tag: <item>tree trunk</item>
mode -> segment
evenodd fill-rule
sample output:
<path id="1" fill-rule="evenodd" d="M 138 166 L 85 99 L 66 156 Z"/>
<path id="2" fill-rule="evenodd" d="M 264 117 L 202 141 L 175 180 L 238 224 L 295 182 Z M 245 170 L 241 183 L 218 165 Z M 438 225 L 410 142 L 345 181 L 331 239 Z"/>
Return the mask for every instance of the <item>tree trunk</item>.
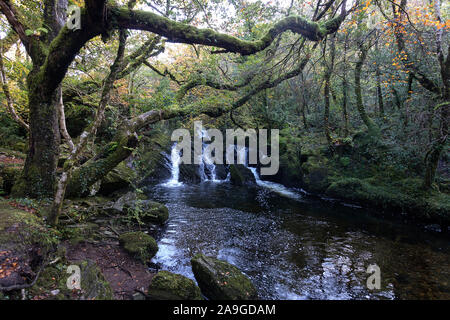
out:
<path id="1" fill-rule="evenodd" d="M 369 134 L 374 135 L 378 134 L 379 130 L 376 124 L 371 120 L 367 114 L 363 103 L 361 85 L 361 78 L 362 68 L 364 63 L 367 56 L 367 49 L 360 45 L 360 52 L 359 59 L 356 64 L 355 71 L 355 91 L 357 107 L 358 112 L 362 120 L 367 127 Z"/>
<path id="2" fill-rule="evenodd" d="M 29 149 L 22 174 L 15 184 L 12 190 L 13 197 L 25 197 L 40 198 L 53 197 L 57 163 L 59 155 L 60 137 L 57 108 L 56 107 L 57 99 L 56 90 L 52 96 L 47 96 L 43 95 L 41 88 L 43 81 L 40 79 L 38 70 L 34 69 L 28 76 L 29 120 L 30 126 Z"/>

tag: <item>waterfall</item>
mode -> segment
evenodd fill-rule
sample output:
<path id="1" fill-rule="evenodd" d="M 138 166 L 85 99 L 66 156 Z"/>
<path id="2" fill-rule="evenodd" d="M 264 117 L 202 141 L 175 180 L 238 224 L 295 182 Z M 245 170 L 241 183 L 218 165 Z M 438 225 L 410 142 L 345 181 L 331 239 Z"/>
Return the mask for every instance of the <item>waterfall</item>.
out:
<path id="1" fill-rule="evenodd" d="M 248 167 L 253 174 L 255 178 L 256 182 L 258 186 L 266 188 L 283 196 L 293 199 L 297 199 L 303 198 L 301 194 L 291 190 L 285 186 L 274 182 L 261 180 L 256 168 L 250 167 Z"/>
<path id="2" fill-rule="evenodd" d="M 199 166 L 199 174 L 202 182 L 207 181 L 218 182 L 221 180 L 217 180 L 216 173 L 216 167 L 212 159 L 204 152 L 207 147 L 207 144 L 203 143 L 202 146 L 202 154 L 200 160 L 201 160 Z M 202 130 L 201 133 L 201 137 L 210 139 L 210 138 L 206 130 Z M 209 179 L 207 173 L 209 173 Z M 206 172 L 205 170 L 206 167 Z"/>
<path id="3" fill-rule="evenodd" d="M 179 171 L 180 173 L 179 166 L 181 158 L 180 156 L 180 152 L 177 147 L 177 143 L 176 143 L 172 146 L 171 153 L 170 162 L 171 174 L 171 179 L 162 185 L 170 187 L 177 186 L 181 186 L 182 184 L 179 180 Z"/>

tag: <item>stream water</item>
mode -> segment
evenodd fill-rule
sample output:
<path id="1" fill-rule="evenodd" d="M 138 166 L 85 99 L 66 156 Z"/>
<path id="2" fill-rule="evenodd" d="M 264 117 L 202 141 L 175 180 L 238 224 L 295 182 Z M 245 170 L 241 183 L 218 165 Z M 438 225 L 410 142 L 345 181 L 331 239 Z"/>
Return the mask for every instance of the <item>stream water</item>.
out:
<path id="1" fill-rule="evenodd" d="M 148 186 L 148 192 L 152 199 L 165 203 L 171 215 L 167 224 L 157 237 L 159 250 L 153 261 L 157 268 L 181 274 L 195 280 L 190 265 L 190 257 L 198 251 L 223 259 L 235 265 L 253 280 L 261 299 L 450 299 L 450 239 L 436 233 L 425 231 L 418 227 L 380 218 L 365 210 L 308 198 L 299 190 L 290 189 L 278 184 L 261 180 L 253 169 L 258 185 L 254 187 L 236 187 L 225 181 L 207 179 L 199 184 L 183 184 L 178 182 L 177 155 L 172 154 L 172 177 L 168 182 Z M 369 290 L 366 285 L 367 278 L 371 275 L 365 272 L 370 264 L 377 264 L 381 271 L 381 290 Z"/>

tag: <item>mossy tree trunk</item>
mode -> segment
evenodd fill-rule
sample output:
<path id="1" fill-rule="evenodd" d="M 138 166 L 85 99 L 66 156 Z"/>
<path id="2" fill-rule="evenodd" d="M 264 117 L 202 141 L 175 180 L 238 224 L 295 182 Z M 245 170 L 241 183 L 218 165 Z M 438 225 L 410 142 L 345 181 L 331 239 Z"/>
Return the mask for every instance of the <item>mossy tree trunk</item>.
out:
<path id="1" fill-rule="evenodd" d="M 288 16 L 275 23 L 263 37 L 254 41 L 247 41 L 208 29 L 202 29 L 166 18 L 153 13 L 118 6 L 105 0 L 85 0 L 85 6 L 81 11 L 81 30 L 70 30 L 66 27 L 60 28 L 65 21 L 64 15 L 67 5 L 67 0 L 44 0 L 43 26 L 49 31 L 46 35 L 29 35 L 24 31 L 31 28 L 21 21 L 12 2 L 5 0 L 0 0 L 0 9 L 23 44 L 33 63 L 33 70 L 28 76 L 29 105 L 30 113 L 30 148 L 22 175 L 14 187 L 14 194 L 36 197 L 52 196 L 54 191 L 57 159 L 59 154 L 60 134 L 58 122 L 58 90 L 70 65 L 81 48 L 91 39 L 102 34 L 104 40 L 113 29 L 129 29 L 149 31 L 179 43 L 208 45 L 224 49 L 224 51 L 248 55 L 264 50 L 281 34 L 289 30 L 311 41 L 319 42 L 329 34 L 335 33 L 347 15 L 344 0 L 340 14 L 333 18 L 323 22 L 311 21 L 299 16 Z M 263 83 L 234 104 L 231 108 L 244 104 L 257 92 L 275 85 L 298 74 L 298 70 L 293 70 L 275 81 Z M 222 110 L 204 110 L 209 114 L 217 115 L 227 111 L 226 107 Z M 118 145 L 131 143 L 133 132 L 126 137 L 131 140 L 126 143 L 122 138 Z M 104 160 L 105 170 L 111 167 L 109 163 L 107 155 Z M 127 154 L 123 149 L 121 155 Z M 187 110 L 180 110 L 181 114 Z"/>
<path id="2" fill-rule="evenodd" d="M 355 86 L 356 104 L 358 112 L 362 120 L 367 127 L 369 134 L 373 135 L 377 135 L 379 131 L 378 127 L 373 121 L 367 114 L 364 105 L 362 95 L 361 82 L 361 78 L 362 68 L 367 57 L 368 49 L 361 43 L 359 53 L 359 58 L 356 63 L 354 76 L 355 80 Z"/>

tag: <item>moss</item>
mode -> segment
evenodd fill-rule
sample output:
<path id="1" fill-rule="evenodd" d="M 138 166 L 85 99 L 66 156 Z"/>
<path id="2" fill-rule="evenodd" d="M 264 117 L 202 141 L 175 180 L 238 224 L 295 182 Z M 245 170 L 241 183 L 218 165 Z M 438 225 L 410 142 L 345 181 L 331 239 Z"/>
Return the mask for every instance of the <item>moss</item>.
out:
<path id="1" fill-rule="evenodd" d="M 7 194 L 11 193 L 13 187 L 15 183 L 20 175 L 22 170 L 22 166 L 8 166 L 0 165 L 0 177 L 2 180 L 2 184 L 0 184 L 0 188 Z"/>
<path id="2" fill-rule="evenodd" d="M 150 236 L 142 232 L 128 232 L 120 235 L 119 240 L 120 244 L 126 251 L 145 263 L 149 262 L 155 255 L 158 250 L 157 242 Z"/>
<path id="3" fill-rule="evenodd" d="M 425 192 L 422 188 L 421 180 L 412 178 L 404 179 L 390 184 L 384 183 L 379 183 L 379 179 L 367 179 L 363 180 L 356 178 L 341 178 L 331 184 L 326 191 L 327 195 L 345 200 L 358 202 L 366 206 L 371 206 L 386 209 L 395 212 L 403 212 L 408 213 L 410 217 L 421 221 L 438 223 L 444 225 L 448 225 L 450 221 L 450 195 L 434 191 Z M 373 184 L 374 180 L 378 182 L 378 186 Z"/>
<path id="4" fill-rule="evenodd" d="M 202 291 L 207 298 L 214 300 L 242 300 L 257 299 L 257 293 L 255 288 L 248 277 L 247 277 L 235 266 L 226 262 L 211 257 L 207 257 L 201 254 L 198 254 L 191 259 L 192 269 L 196 279 Z"/>
<path id="5" fill-rule="evenodd" d="M 176 274 L 166 271 L 159 271 L 153 278 L 148 291 L 150 298 L 156 300 L 203 300 L 201 293 L 200 288 L 196 286 L 195 282 L 181 275 Z"/>
<path id="6" fill-rule="evenodd" d="M 252 172 L 242 164 L 233 164 L 229 166 L 230 174 L 230 179 L 231 183 L 240 186 L 247 184 L 254 184 L 255 182 L 255 178 Z"/>
<path id="7" fill-rule="evenodd" d="M 0 202 L 0 245 L 4 247 L 10 247 L 18 251 L 24 251 L 32 245 L 37 245 L 44 249 L 49 249 L 59 242 L 58 239 L 59 234 L 56 230 L 48 228 L 45 225 L 43 220 L 35 214 L 25 211 L 17 209 L 11 206 L 4 200 Z"/>
<path id="8" fill-rule="evenodd" d="M 99 194 L 105 195 L 109 195 L 114 192 L 129 187 L 136 179 L 136 174 L 134 170 L 126 165 L 125 162 L 121 162 L 111 171 L 102 179 L 99 191 Z"/>
<path id="9" fill-rule="evenodd" d="M 166 206 L 157 202 L 146 200 L 138 200 L 136 201 L 132 201 L 124 205 L 124 210 L 130 217 L 134 217 L 137 222 L 142 223 L 164 224 L 168 220 L 169 216 L 168 210 Z"/>
<path id="10" fill-rule="evenodd" d="M 29 291 L 30 299 L 37 296 L 41 299 L 56 300 L 110 300 L 114 298 L 112 290 L 109 283 L 105 279 L 98 266 L 93 262 L 88 260 L 77 262 L 62 262 L 48 267 L 43 270 L 35 285 Z M 71 274 L 67 272 L 68 265 L 76 265 L 80 267 L 81 290 L 73 289 L 68 289 L 67 285 L 67 281 Z"/>

